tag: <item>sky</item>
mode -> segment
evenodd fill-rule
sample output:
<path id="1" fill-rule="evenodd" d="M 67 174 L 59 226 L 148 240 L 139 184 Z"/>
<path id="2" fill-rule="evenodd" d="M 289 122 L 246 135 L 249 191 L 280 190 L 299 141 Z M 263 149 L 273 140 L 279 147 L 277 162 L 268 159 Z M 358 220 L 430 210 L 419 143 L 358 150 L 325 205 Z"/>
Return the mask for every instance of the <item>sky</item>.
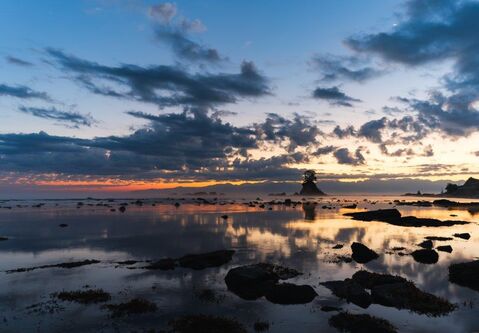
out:
<path id="1" fill-rule="evenodd" d="M 456 181 L 479 175 L 479 110 L 479 2 L 471 0 L 385 0 L 224 1 L 218 0 L 166 2 L 133 0 L 22 1 L 6 0 L 0 2 L 0 193 L 8 196 L 44 188 L 58 192 L 93 191 L 125 191 L 182 186 L 201 186 L 227 182 L 300 181 L 303 170 L 314 169 L 320 181 L 394 181 L 408 179 Z"/>

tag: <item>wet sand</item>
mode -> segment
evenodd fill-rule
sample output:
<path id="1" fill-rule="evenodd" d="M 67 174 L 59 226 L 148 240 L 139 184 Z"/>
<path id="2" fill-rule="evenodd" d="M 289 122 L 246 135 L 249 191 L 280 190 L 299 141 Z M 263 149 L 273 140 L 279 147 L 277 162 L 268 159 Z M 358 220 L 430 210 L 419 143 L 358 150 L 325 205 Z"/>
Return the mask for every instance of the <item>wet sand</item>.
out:
<path id="1" fill-rule="evenodd" d="M 267 204 L 273 198 L 263 197 L 264 201 L 250 204 L 249 200 L 181 200 L 114 200 L 0 201 L 0 237 L 6 237 L 0 244 L 0 332 L 102 332 L 159 331 L 172 329 L 171 322 L 184 315 L 211 315 L 234 319 L 250 333 L 267 322 L 270 332 L 337 332 L 327 321 L 338 312 L 324 312 L 321 308 L 340 308 L 353 314 L 367 314 L 386 319 L 401 332 L 479 332 L 479 292 L 448 282 L 448 268 L 450 264 L 475 260 L 479 255 L 479 216 L 465 209 L 396 205 L 393 200 L 416 200 L 409 197 L 325 197 L 313 205 L 294 204 L 295 197 L 292 204 Z M 365 309 L 337 297 L 320 283 L 348 278 L 361 269 L 400 276 L 412 281 L 421 290 L 451 301 L 457 307 L 449 314 L 435 317 L 375 304 Z M 291 305 L 274 304 L 263 297 L 248 302 L 227 289 L 224 278 L 231 268 L 265 261 L 291 268 L 304 273 L 286 282 L 313 287 L 318 296 L 310 303 Z M 353 212 L 396 207 L 403 216 L 467 221 L 472 223 L 445 227 L 403 227 L 382 222 L 353 220 L 343 214 Z M 218 266 L 199 269 L 178 266 L 167 270 L 144 268 L 150 263 L 166 258 L 180 258 L 187 254 L 197 254 L 217 250 L 235 250 L 232 260 Z M 449 240 L 433 240 L 433 247 L 451 245 L 453 252 L 438 251 L 439 259 L 435 264 L 421 264 L 408 254 L 421 248 L 419 244 L 429 236 L 453 238 Z M 57 293 L 100 289 L 110 295 L 97 302 L 77 302 L 56 297 Z M 364 264 L 342 259 L 351 257 L 352 242 L 360 242 L 379 254 L 379 258 Z M 115 316 L 107 305 L 127 304 L 134 299 L 148 300 L 145 312 Z M 57 266 L 63 263 L 81 262 L 95 260 L 86 264 L 72 267 Z M 452 236 L 457 233 L 470 233 L 469 240 Z M 357 202 L 357 208 L 342 208 Z"/>

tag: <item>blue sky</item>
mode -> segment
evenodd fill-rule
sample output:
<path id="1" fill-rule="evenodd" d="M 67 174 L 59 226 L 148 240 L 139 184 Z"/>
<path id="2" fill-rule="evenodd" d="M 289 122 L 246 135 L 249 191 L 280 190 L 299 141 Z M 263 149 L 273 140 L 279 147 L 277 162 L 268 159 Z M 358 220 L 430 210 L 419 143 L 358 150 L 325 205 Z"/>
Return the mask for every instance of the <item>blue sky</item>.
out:
<path id="1" fill-rule="evenodd" d="M 393 179 L 408 177 L 463 179 L 464 174 L 475 175 L 476 148 L 473 143 L 479 119 L 476 108 L 477 91 L 473 52 L 479 43 L 473 32 L 478 2 L 441 0 L 421 1 L 183 1 L 169 2 L 126 0 L 57 1 L 0 1 L 0 163 L 1 180 L 7 188 L 19 182 L 30 184 L 81 182 L 152 185 L 236 181 L 293 180 L 306 168 L 320 170 L 324 178 L 348 180 L 372 178 Z M 171 156 L 157 147 L 169 144 L 175 152 Z M 28 150 L 32 139 L 40 148 L 36 153 Z M 61 166 L 47 164 L 54 158 L 64 160 Z M 214 148 L 209 151 L 211 140 L 215 140 Z"/>

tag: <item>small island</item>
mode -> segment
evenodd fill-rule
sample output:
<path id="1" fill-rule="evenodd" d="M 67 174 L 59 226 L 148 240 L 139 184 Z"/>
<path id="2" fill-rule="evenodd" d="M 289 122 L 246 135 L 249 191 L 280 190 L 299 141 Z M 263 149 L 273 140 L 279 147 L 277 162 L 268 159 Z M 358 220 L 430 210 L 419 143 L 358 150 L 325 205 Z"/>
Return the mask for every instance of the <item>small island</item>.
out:
<path id="1" fill-rule="evenodd" d="M 303 177 L 302 189 L 299 193 L 300 195 L 309 196 L 325 196 L 326 194 L 318 188 L 315 182 L 317 179 L 315 175 L 315 171 L 313 170 L 308 170 L 304 172 Z"/>

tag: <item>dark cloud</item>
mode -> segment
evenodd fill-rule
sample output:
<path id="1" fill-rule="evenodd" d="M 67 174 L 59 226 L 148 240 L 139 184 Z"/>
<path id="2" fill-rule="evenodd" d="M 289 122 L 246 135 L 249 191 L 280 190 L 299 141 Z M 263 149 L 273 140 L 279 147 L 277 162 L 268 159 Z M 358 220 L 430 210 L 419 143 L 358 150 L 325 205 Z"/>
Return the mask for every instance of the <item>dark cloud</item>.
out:
<path id="1" fill-rule="evenodd" d="M 318 69 L 322 76 L 321 81 L 327 82 L 344 80 L 348 81 L 363 82 L 379 76 L 383 74 L 383 71 L 366 65 L 365 61 L 361 60 L 356 57 L 337 56 L 329 55 L 318 55 L 312 58 L 312 62 L 313 66 Z"/>
<path id="2" fill-rule="evenodd" d="M 229 103 L 234 103 L 241 98 L 252 98 L 264 96 L 270 94 L 269 80 L 260 74 L 252 62 L 242 62 L 240 73 L 236 74 L 219 73 L 215 74 L 204 73 L 190 74 L 183 68 L 176 66 L 159 65 L 144 67 L 126 64 L 118 66 L 107 66 L 68 55 L 59 50 L 53 49 L 47 49 L 47 53 L 53 58 L 54 64 L 64 71 L 74 75 L 73 79 L 95 94 L 132 99 L 143 102 L 156 104 L 161 107 L 189 105 L 202 106 L 214 106 Z M 110 82 L 110 86 L 100 86 L 99 80 Z"/>
<path id="3" fill-rule="evenodd" d="M 90 127 L 94 122 L 93 118 L 89 115 L 83 115 L 77 112 L 72 112 L 59 110 L 54 107 L 48 108 L 28 107 L 24 106 L 20 106 L 19 109 L 21 112 L 29 114 L 40 118 L 54 120 L 64 124 L 69 127 L 78 128 L 81 126 L 85 126 Z"/>
<path id="4" fill-rule="evenodd" d="M 332 87 L 326 88 L 319 87 L 313 91 L 313 97 L 319 99 L 326 100 L 330 105 L 339 106 L 352 107 L 354 102 L 361 102 L 361 100 L 351 97 L 347 95 L 343 92 L 336 86 Z"/>
<path id="5" fill-rule="evenodd" d="M 358 147 L 354 153 L 350 152 L 348 148 L 340 148 L 340 149 L 335 150 L 334 155 L 337 160 L 339 164 L 360 165 L 366 164 L 365 163 L 365 159 L 362 153 L 362 149 Z"/>
<path id="6" fill-rule="evenodd" d="M 363 137 L 375 143 L 381 143 L 382 141 L 382 136 L 381 132 L 387 125 L 387 118 L 383 117 L 383 118 L 366 122 L 360 127 L 357 133 L 358 138 L 359 137 Z"/>
<path id="7" fill-rule="evenodd" d="M 338 138 L 343 139 L 352 136 L 356 136 L 356 132 L 353 126 L 347 126 L 347 127 L 343 129 L 338 125 L 333 129 L 333 135 L 337 136 Z"/>
<path id="8" fill-rule="evenodd" d="M 318 148 L 312 155 L 316 156 L 320 156 L 329 154 L 336 150 L 336 147 L 334 146 L 328 145 L 330 146 L 326 146 Z"/>
<path id="9" fill-rule="evenodd" d="M 41 100 L 50 101 L 51 99 L 46 92 L 42 92 L 36 91 L 26 86 L 20 85 L 12 86 L 4 84 L 0 84 L 0 96 L 7 96 L 19 98 L 24 99 L 37 99 Z"/>
<path id="10" fill-rule="evenodd" d="M 30 62 L 13 56 L 6 56 L 5 59 L 8 63 L 19 66 L 28 67 L 34 66 L 32 65 L 34 64 Z"/>
<path id="11" fill-rule="evenodd" d="M 313 123 L 310 118 L 295 113 L 293 119 L 291 120 L 274 113 L 269 113 L 266 119 L 263 123 L 255 125 L 260 137 L 265 140 L 278 143 L 288 139 L 289 141 L 289 145 L 288 150 L 292 151 L 299 146 L 306 146 L 317 143 L 317 137 L 321 132 L 317 125 Z"/>
<path id="12" fill-rule="evenodd" d="M 158 41 L 166 43 L 171 46 L 174 53 L 181 59 L 195 62 L 218 63 L 227 59 L 220 55 L 217 50 L 200 44 L 189 39 L 183 31 L 168 29 L 161 27 L 156 29 L 155 34 Z"/>

